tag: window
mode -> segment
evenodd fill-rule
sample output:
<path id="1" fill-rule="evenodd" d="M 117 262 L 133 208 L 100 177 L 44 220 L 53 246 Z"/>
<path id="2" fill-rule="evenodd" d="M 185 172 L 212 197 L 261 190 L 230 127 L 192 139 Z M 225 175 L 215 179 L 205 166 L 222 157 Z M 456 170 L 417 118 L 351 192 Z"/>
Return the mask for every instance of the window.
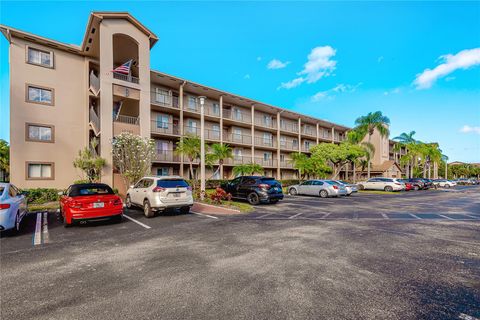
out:
<path id="1" fill-rule="evenodd" d="M 233 108 L 233 111 L 234 119 L 238 120 L 242 120 L 242 114 L 239 108 Z"/>
<path id="2" fill-rule="evenodd" d="M 329 130 L 328 129 L 324 129 L 323 132 L 323 136 L 324 138 L 328 138 L 329 136 Z"/>
<path id="3" fill-rule="evenodd" d="M 307 149 L 307 152 L 310 148 L 310 141 L 304 141 L 304 147 L 306 151 Z"/>
<path id="4" fill-rule="evenodd" d="M 166 90 L 159 88 L 155 88 L 155 101 L 164 104 L 170 104 L 171 91 Z"/>
<path id="5" fill-rule="evenodd" d="M 311 181 L 306 181 L 302 183 L 300 184 L 302 185 L 311 185 L 314 183 Z"/>
<path id="6" fill-rule="evenodd" d="M 142 179 L 136 183 L 134 187 L 135 188 L 142 188 L 144 184 L 145 180 L 144 182 L 144 179 Z"/>
<path id="7" fill-rule="evenodd" d="M 35 179 L 39 180 L 44 179 L 54 179 L 54 164 L 52 163 L 27 163 L 27 179 L 35 180 Z"/>
<path id="8" fill-rule="evenodd" d="M 54 142 L 54 127 L 49 125 L 29 124 L 27 122 L 26 127 L 26 141 L 52 142 Z"/>
<path id="9" fill-rule="evenodd" d="M 298 140 L 297 139 L 293 139 L 292 142 L 292 144 L 293 148 L 297 148 L 298 146 Z"/>
<path id="10" fill-rule="evenodd" d="M 169 127 L 169 116 L 165 115 L 157 115 L 157 128 L 168 129 Z"/>
<path id="11" fill-rule="evenodd" d="M 27 102 L 31 102 L 50 105 L 53 105 L 54 98 L 53 97 L 53 89 L 36 86 L 31 85 L 27 85 L 27 87 L 26 98 Z"/>
<path id="12" fill-rule="evenodd" d="M 192 110 L 196 111 L 197 107 L 197 105 L 196 98 L 192 96 L 189 96 L 188 103 L 188 107 L 191 111 Z"/>
<path id="13" fill-rule="evenodd" d="M 163 179 L 161 180 L 157 180 L 157 187 L 166 188 L 187 188 L 190 186 L 189 185 L 185 180 L 181 179 Z"/>
<path id="14" fill-rule="evenodd" d="M 192 120 L 188 120 L 188 123 L 187 132 L 193 134 L 197 134 L 197 125 L 196 121 Z"/>
<path id="15" fill-rule="evenodd" d="M 217 124 L 213 124 L 212 127 L 212 133 L 213 137 L 211 138 L 218 139 L 219 139 L 220 135 L 220 126 Z"/>
<path id="16" fill-rule="evenodd" d="M 271 158 L 271 153 L 267 152 L 264 152 L 263 157 L 264 161 L 269 161 Z"/>
<path id="17" fill-rule="evenodd" d="M 16 189 L 11 186 L 10 185 L 9 192 L 9 196 L 12 197 L 12 198 L 17 196 L 17 192 Z"/>
<path id="18" fill-rule="evenodd" d="M 280 139 L 280 144 L 281 146 L 285 146 L 286 144 L 286 138 L 285 136 L 281 136 Z"/>
<path id="19" fill-rule="evenodd" d="M 169 174 L 169 168 L 167 167 L 159 167 L 161 168 L 157 168 L 157 175 L 160 176 L 168 176 Z"/>
<path id="20" fill-rule="evenodd" d="M 240 149 L 236 148 L 235 150 L 234 148 L 234 157 L 237 158 L 241 158 L 242 156 L 242 149 Z"/>
<path id="21" fill-rule="evenodd" d="M 213 103 L 212 107 L 212 111 L 214 115 L 219 115 L 220 113 L 219 104 L 217 103 Z"/>
<path id="22" fill-rule="evenodd" d="M 30 47 L 27 46 L 27 63 L 38 65 L 50 68 L 53 68 L 53 52 L 45 51 Z"/>
<path id="23" fill-rule="evenodd" d="M 242 138 L 242 130 L 238 128 L 234 128 L 233 131 L 233 138 L 236 140 L 241 140 Z"/>
<path id="24" fill-rule="evenodd" d="M 266 145 L 272 145 L 272 135 L 273 134 L 264 132 L 263 135 L 263 144 Z"/>
<path id="25" fill-rule="evenodd" d="M 283 129 L 287 128 L 286 127 L 286 125 L 285 120 L 281 119 L 280 120 L 280 127 Z"/>
<path id="26" fill-rule="evenodd" d="M 263 117 L 263 123 L 267 126 L 271 126 L 272 118 L 271 116 L 265 115 Z"/>
<path id="27" fill-rule="evenodd" d="M 313 185 L 323 185 L 323 182 L 321 181 L 313 181 Z"/>
<path id="28" fill-rule="evenodd" d="M 285 155 L 284 154 L 280 154 L 280 160 L 281 162 L 285 162 Z"/>
<path id="29" fill-rule="evenodd" d="M 108 185 L 102 184 L 90 184 L 86 185 L 75 185 L 70 188 L 67 194 L 70 197 L 86 196 L 107 195 L 105 194 L 113 195 L 114 193 L 113 189 L 111 189 Z"/>

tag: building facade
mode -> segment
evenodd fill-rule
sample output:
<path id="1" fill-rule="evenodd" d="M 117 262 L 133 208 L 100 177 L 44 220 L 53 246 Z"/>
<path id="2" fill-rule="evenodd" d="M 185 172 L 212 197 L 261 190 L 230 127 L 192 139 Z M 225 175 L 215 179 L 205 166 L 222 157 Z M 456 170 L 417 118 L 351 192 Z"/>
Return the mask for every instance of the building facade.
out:
<path id="1" fill-rule="evenodd" d="M 231 178 L 234 165 L 256 162 L 264 168 L 264 174 L 281 179 L 291 179 L 297 176 L 289 157 L 292 152 L 309 153 L 311 147 L 321 142 L 338 143 L 344 140 L 348 127 L 297 113 L 216 89 L 150 69 L 150 50 L 158 40 L 157 36 L 126 12 L 95 12 L 90 15 L 82 44 L 78 46 L 65 44 L 5 26 L 0 29 L 10 43 L 10 93 L 11 181 L 22 188 L 48 187 L 63 188 L 82 177 L 80 172 L 73 167 L 73 162 L 79 151 L 88 146 L 95 137 L 99 142 L 96 150 L 107 162 L 103 177 L 104 182 L 120 188 L 121 180 L 112 167 L 111 144 L 112 138 L 125 131 L 154 139 L 157 151 L 151 174 L 160 175 L 174 174 L 189 177 L 188 161 L 175 152 L 179 139 L 189 134 L 200 135 L 200 108 L 198 97 L 205 96 L 205 135 L 207 143 L 221 143 L 230 145 L 233 149 L 234 157 L 225 161 L 224 171 L 213 177 L 213 170 L 207 172 L 207 178 Z M 111 71 L 131 60 L 131 72 L 127 75 Z M 390 161 L 388 137 L 386 144 L 377 161 Z"/>

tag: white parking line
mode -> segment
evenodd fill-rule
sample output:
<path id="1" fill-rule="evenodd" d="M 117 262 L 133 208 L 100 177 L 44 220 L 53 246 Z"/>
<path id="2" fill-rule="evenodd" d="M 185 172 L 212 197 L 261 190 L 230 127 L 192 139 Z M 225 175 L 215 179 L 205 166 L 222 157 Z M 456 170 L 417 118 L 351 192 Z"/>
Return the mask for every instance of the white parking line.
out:
<path id="1" fill-rule="evenodd" d="M 199 213 L 192 211 L 190 211 L 191 213 L 202 216 L 207 217 L 214 219 L 220 219 L 217 217 L 205 214 Z"/>
<path id="2" fill-rule="evenodd" d="M 476 220 L 480 219 L 480 217 L 475 216 L 467 214 L 464 214 L 464 215 L 475 219 Z"/>
<path id="3" fill-rule="evenodd" d="M 409 213 L 409 215 L 417 219 L 421 219 L 421 218 L 415 215 L 416 214 Z"/>
<path id="4" fill-rule="evenodd" d="M 41 243 L 41 237 L 42 219 L 42 213 L 37 213 L 36 220 L 36 224 L 35 231 L 33 239 L 33 245 L 40 245 Z"/>
<path id="5" fill-rule="evenodd" d="M 130 220 L 147 229 L 151 229 L 151 227 L 137 220 L 132 218 L 129 216 L 125 214 L 123 214 L 124 217 Z"/>
<path id="6" fill-rule="evenodd" d="M 48 224 L 48 212 L 44 212 L 43 215 L 43 223 L 42 225 L 43 229 L 42 233 L 43 241 L 44 244 L 49 242 Z"/>
<path id="7" fill-rule="evenodd" d="M 389 218 L 386 214 L 382 212 L 381 214 L 384 219 L 389 219 Z"/>
<path id="8" fill-rule="evenodd" d="M 289 219 L 293 219 L 297 217 L 298 216 L 302 215 L 304 213 L 302 212 L 299 213 L 289 217 Z"/>
<path id="9" fill-rule="evenodd" d="M 452 218 L 441 214 L 438 214 L 438 216 L 445 218 L 449 220 L 456 220 Z"/>

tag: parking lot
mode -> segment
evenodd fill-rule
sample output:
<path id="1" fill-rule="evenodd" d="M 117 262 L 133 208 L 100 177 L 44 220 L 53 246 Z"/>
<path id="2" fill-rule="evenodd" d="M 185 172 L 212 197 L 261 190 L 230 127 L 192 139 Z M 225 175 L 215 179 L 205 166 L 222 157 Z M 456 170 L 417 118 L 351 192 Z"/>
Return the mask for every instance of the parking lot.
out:
<path id="1" fill-rule="evenodd" d="M 306 319 L 321 318 L 356 319 L 479 319 L 480 313 L 480 187 L 459 187 L 448 191 L 437 190 L 390 194 L 359 194 L 343 198 L 288 197 L 277 205 L 260 205 L 252 213 L 234 216 L 190 215 L 171 214 L 146 219 L 140 210 L 128 210 L 122 223 L 97 222 L 65 229 L 58 220 L 56 213 L 30 214 L 24 222 L 21 235 L 1 237 L 0 244 L 2 319 Z"/>

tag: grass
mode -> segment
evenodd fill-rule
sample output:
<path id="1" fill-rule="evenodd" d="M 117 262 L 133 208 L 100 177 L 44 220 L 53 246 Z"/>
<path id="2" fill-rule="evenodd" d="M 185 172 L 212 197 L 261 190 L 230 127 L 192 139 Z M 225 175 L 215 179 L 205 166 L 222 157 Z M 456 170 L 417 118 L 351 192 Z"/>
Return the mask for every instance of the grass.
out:
<path id="1" fill-rule="evenodd" d="M 28 207 L 29 212 L 40 211 L 46 211 L 55 210 L 59 209 L 59 202 L 57 201 L 53 202 L 48 202 L 41 204 L 29 204 Z"/>
<path id="2" fill-rule="evenodd" d="M 212 203 L 209 196 L 215 193 L 215 189 L 207 189 L 206 192 L 206 196 L 204 201 L 203 202 L 208 204 L 215 205 L 232 209 L 234 209 L 238 210 L 243 213 L 247 213 L 253 211 L 253 206 L 245 202 L 235 201 L 234 200 L 228 201 L 223 201 L 220 205 Z"/>

